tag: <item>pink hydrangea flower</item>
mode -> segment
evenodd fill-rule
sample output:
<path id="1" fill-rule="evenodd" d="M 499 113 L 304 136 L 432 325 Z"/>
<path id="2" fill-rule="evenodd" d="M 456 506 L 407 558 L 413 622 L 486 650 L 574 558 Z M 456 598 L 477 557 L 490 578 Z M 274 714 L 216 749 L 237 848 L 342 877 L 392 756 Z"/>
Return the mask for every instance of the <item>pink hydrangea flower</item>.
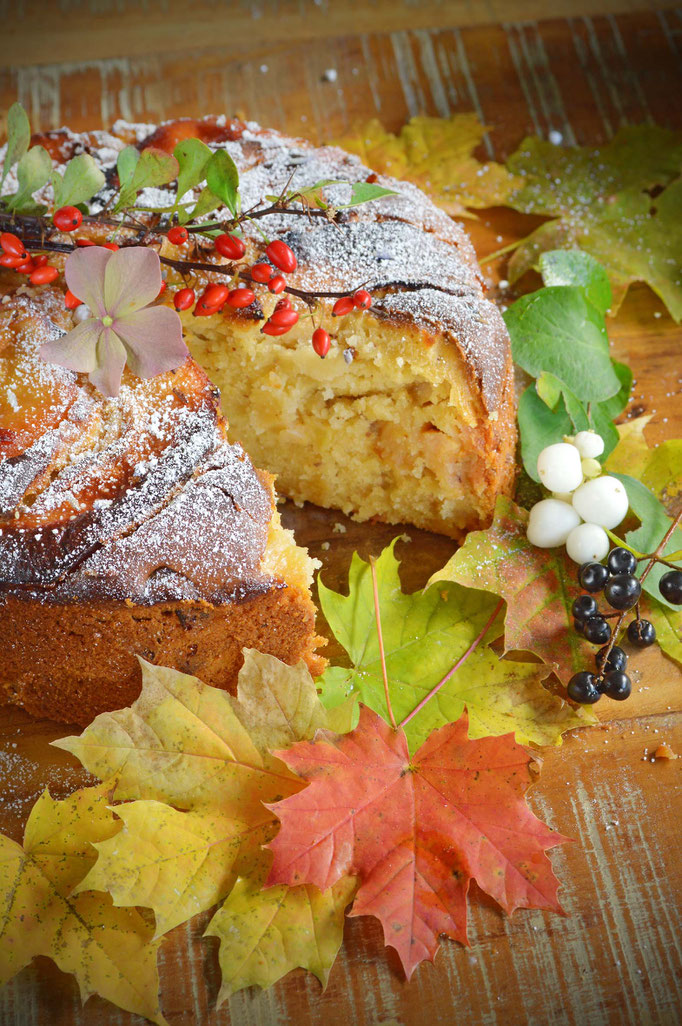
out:
<path id="1" fill-rule="evenodd" d="M 155 251 L 144 247 L 129 247 L 114 251 L 101 247 L 86 247 L 73 252 L 65 263 L 65 277 L 69 288 L 87 307 L 92 314 L 64 336 L 43 345 L 39 353 L 43 359 L 77 372 L 87 373 L 91 382 L 105 395 L 114 397 L 119 394 L 122 374 L 126 363 L 138 377 L 147 378 L 179 367 L 189 355 L 183 340 L 181 322 L 176 312 L 164 306 L 149 306 L 159 295 L 162 282 L 159 257 Z"/>

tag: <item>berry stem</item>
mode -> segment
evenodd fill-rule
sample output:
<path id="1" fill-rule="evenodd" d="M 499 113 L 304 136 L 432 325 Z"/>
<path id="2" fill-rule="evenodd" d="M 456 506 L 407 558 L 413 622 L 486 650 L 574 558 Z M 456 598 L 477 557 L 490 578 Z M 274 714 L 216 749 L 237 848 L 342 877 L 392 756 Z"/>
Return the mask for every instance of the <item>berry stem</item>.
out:
<path id="1" fill-rule="evenodd" d="M 395 730 L 397 726 L 390 699 L 385 654 L 382 631 L 375 558 L 370 555 L 369 560 L 372 579 L 375 615 L 379 649 L 383 680 L 386 704 L 392 727 Z"/>
<path id="2" fill-rule="evenodd" d="M 475 650 L 479 645 L 498 616 L 504 604 L 504 599 L 500 599 L 482 630 L 466 651 L 455 663 L 442 679 L 438 682 L 418 704 L 414 709 L 401 720 L 398 726 L 403 727 L 418 714 L 421 710 L 442 688 Z"/>

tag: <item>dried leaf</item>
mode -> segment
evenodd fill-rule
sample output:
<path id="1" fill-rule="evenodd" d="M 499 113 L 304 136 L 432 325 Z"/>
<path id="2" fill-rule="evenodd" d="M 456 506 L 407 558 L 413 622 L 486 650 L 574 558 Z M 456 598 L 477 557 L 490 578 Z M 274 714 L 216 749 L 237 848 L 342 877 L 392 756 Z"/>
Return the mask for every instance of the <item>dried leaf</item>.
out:
<path id="1" fill-rule="evenodd" d="M 363 705 L 357 729 L 341 737 L 322 730 L 312 742 L 302 742 L 277 754 L 310 784 L 303 791 L 272 806 L 283 826 L 270 846 L 275 855 L 269 884 L 313 884 L 324 890 L 348 874 L 358 875 L 360 884 L 351 915 L 375 915 L 382 923 L 386 943 L 396 948 L 408 978 L 421 961 L 435 958 L 440 933 L 466 943 L 466 895 L 472 878 L 509 913 L 520 907 L 561 911 L 556 895 L 558 885 L 545 851 L 566 839 L 550 830 L 531 813 L 523 797 L 530 782 L 529 757 L 511 736 L 468 741 L 466 717 L 435 732 L 412 758 L 405 738 Z"/>
<path id="2" fill-rule="evenodd" d="M 23 847 L 0 834 L 0 982 L 6 982 L 37 955 L 49 955 L 62 971 L 75 974 L 83 1002 L 94 992 L 125 1009 L 164 1025 L 158 1002 L 157 945 L 151 941 L 151 930 L 137 910 L 113 908 L 110 896 L 92 891 L 73 894 L 96 858 L 94 844 L 116 836 L 120 826 L 107 806 L 111 793 L 110 784 L 79 790 L 63 801 L 55 801 L 46 791 L 33 807 L 26 827 Z"/>
<path id="3" fill-rule="evenodd" d="M 451 215 L 462 217 L 473 216 L 467 208 L 481 208 L 505 203 L 512 191 L 521 187 L 522 181 L 509 173 L 502 164 L 492 161 L 482 164 L 471 155 L 481 142 L 487 130 L 474 113 L 464 113 L 446 119 L 431 117 L 415 117 L 402 128 L 398 136 L 384 130 L 380 122 L 375 118 L 335 143 L 356 154 L 372 169 L 400 179 L 406 178 L 423 189 Z"/>

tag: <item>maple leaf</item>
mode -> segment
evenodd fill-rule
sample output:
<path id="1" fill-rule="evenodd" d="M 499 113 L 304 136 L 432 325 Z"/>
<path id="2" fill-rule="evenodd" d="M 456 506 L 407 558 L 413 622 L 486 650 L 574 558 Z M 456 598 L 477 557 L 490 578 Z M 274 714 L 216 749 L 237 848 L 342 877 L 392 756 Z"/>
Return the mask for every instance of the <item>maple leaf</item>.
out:
<path id="1" fill-rule="evenodd" d="M 377 119 L 373 119 L 335 143 L 343 148 L 358 155 L 372 169 L 399 179 L 406 178 L 423 189 L 452 216 L 472 217 L 468 208 L 482 208 L 505 203 L 512 191 L 521 187 L 522 180 L 509 173 L 502 164 L 492 161 L 482 164 L 471 155 L 485 136 L 486 129 L 474 112 L 455 115 L 447 119 L 432 117 L 414 117 L 405 125 L 397 136 L 385 130 Z"/>
<path id="2" fill-rule="evenodd" d="M 420 961 L 434 959 L 440 933 L 466 943 L 466 898 L 471 878 L 509 913 L 520 907 L 561 911 L 556 895 L 558 884 L 545 851 L 565 840 L 535 817 L 522 798 L 530 782 L 529 757 L 511 736 L 467 740 L 467 716 L 434 732 L 411 759 L 403 730 L 395 731 L 363 705 L 357 729 L 341 737 L 321 730 L 312 742 L 301 742 L 278 755 L 310 784 L 306 789 L 272 806 L 283 827 L 270 845 L 274 857 L 269 884 L 312 883 L 324 890 L 348 873 L 358 875 L 360 884 L 351 915 L 373 915 L 381 921 L 386 942 L 397 950 L 408 979 Z"/>
<path id="3" fill-rule="evenodd" d="M 180 672 L 142 662 L 142 694 L 130 708 L 100 715 L 81 735 L 54 742 L 77 755 L 85 767 L 102 778 L 117 775 L 115 796 L 133 800 L 114 809 L 123 823 L 120 832 L 95 844 L 100 858 L 80 886 L 107 890 L 117 906 L 141 905 L 154 910 L 157 936 L 224 899 L 237 882 L 237 894 L 218 913 L 208 930 L 217 936 L 228 935 L 233 915 L 238 922 L 248 899 L 253 901 L 253 922 L 242 943 L 254 945 L 249 965 L 233 966 L 229 952 L 238 950 L 223 939 L 224 995 L 259 980 L 264 987 L 298 965 L 309 967 L 322 979 L 331 967 L 343 937 L 339 928 L 351 884 L 347 882 L 322 897 L 307 889 L 280 896 L 277 920 L 287 932 L 286 956 L 272 952 L 272 925 L 265 922 L 265 901 L 258 896 L 258 881 L 263 875 L 261 846 L 273 836 L 278 823 L 262 802 L 275 801 L 300 789 L 301 782 L 269 749 L 311 737 L 319 726 L 341 731 L 351 729 L 352 702 L 327 712 L 321 704 L 311 677 L 303 662 L 293 668 L 264 653 L 245 649 L 245 661 L 239 675 L 237 698 Z"/>
<path id="4" fill-rule="evenodd" d="M 390 699 L 396 721 L 402 721 L 475 643 L 499 604 L 491 595 L 456 584 L 447 578 L 410 596 L 402 593 L 393 543 L 376 559 L 376 577 Z M 488 643 L 476 646 L 446 683 L 404 727 L 411 750 L 419 746 L 435 728 L 459 719 L 466 704 L 472 738 L 515 732 L 520 743 L 560 744 L 562 732 L 585 723 L 582 714 L 544 688 L 541 682 L 548 672 L 541 664 L 500 659 L 488 644 L 502 632 L 500 619 L 488 625 Z M 331 704 L 351 693 L 388 720 L 370 566 L 355 553 L 349 572 L 349 596 L 338 595 L 318 581 L 320 603 L 332 630 L 353 661 L 351 668 L 329 667 L 318 681 L 324 703 Z"/>
<path id="5" fill-rule="evenodd" d="M 504 598 L 507 604 L 505 623 L 505 649 L 532 652 L 554 671 L 563 683 L 588 664 L 592 649 L 573 629 L 572 602 L 581 592 L 577 577 L 577 567 L 562 549 L 541 549 L 533 546 L 526 537 L 528 515 L 508 498 L 498 497 L 492 526 L 484 531 L 470 532 L 465 542 L 437 576 L 458 582 L 467 587 L 484 589 Z M 584 723 L 595 723 L 594 711 L 584 706 L 578 714 Z"/>
<path id="6" fill-rule="evenodd" d="M 123 1008 L 161 1024 L 165 1023 L 158 1003 L 157 944 L 151 942 L 151 930 L 137 910 L 113 908 L 110 897 L 99 892 L 73 893 L 97 856 L 92 844 L 115 835 L 120 827 L 107 805 L 112 793 L 109 784 L 80 790 L 60 802 L 46 792 L 35 802 L 26 826 L 23 847 L 0 834 L 0 982 L 5 982 L 38 955 L 48 955 L 62 971 L 75 974 L 83 1002 L 94 992 Z"/>
<path id="7" fill-rule="evenodd" d="M 682 319 L 682 178 L 682 135 L 651 125 L 625 126 L 607 144 L 597 147 L 559 147 L 535 137 L 525 139 L 506 163 L 510 172 L 526 179 L 525 185 L 504 202 L 521 212 L 552 217 L 523 240 L 509 261 L 508 276 L 513 283 L 538 263 L 539 255 L 547 250 L 580 248 L 593 256 L 607 269 L 614 294 L 611 312 L 616 312 L 631 282 L 643 280 L 661 297 L 675 319 Z M 650 190 L 660 186 L 669 186 L 652 200 Z"/>
<path id="8" fill-rule="evenodd" d="M 315 974 L 324 988 L 342 940 L 345 909 L 352 899 L 357 885 L 353 877 L 342 877 L 324 892 L 310 884 L 291 887 L 280 885 L 263 889 L 271 861 L 270 853 L 262 852 L 261 868 L 253 871 L 248 878 L 240 878 L 221 908 L 212 919 L 204 935 L 218 938 L 222 983 L 217 1002 L 218 1007 L 231 995 L 242 988 L 255 985 L 265 988 L 295 968 L 302 967 Z"/>

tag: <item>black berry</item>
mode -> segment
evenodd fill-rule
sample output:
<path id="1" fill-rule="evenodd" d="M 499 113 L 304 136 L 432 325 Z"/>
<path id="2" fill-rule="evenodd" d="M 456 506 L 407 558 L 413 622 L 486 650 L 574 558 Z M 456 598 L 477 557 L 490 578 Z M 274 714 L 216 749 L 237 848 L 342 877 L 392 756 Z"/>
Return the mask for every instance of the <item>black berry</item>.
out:
<path id="1" fill-rule="evenodd" d="M 682 571 L 678 570 L 670 570 L 661 577 L 659 584 L 659 589 L 662 596 L 669 602 L 676 605 L 682 604 Z"/>
<path id="2" fill-rule="evenodd" d="M 599 615 L 590 618 L 585 622 L 584 631 L 584 635 L 588 641 L 594 644 L 604 645 L 609 641 L 611 634 L 611 630 L 607 622 L 604 617 Z"/>
<path id="3" fill-rule="evenodd" d="M 631 682 L 629 677 L 624 672 L 617 670 L 612 670 L 605 675 L 602 690 L 609 698 L 620 701 L 624 700 L 630 696 L 631 692 Z"/>
<path id="4" fill-rule="evenodd" d="M 584 621 L 598 613 L 598 607 L 595 598 L 591 595 L 582 595 L 574 600 L 572 607 L 572 611 L 574 618 L 578 621 Z"/>
<path id="5" fill-rule="evenodd" d="M 605 663 L 603 662 L 609 647 L 605 646 L 597 652 L 595 657 L 597 669 L 601 674 L 613 670 L 624 670 L 627 664 L 627 655 L 623 649 L 618 646 L 614 645 Z"/>
<path id="6" fill-rule="evenodd" d="M 637 559 L 631 552 L 621 547 L 617 547 L 610 552 L 607 561 L 607 565 L 610 573 L 615 575 L 624 573 L 633 574 L 637 568 Z"/>
<path id="7" fill-rule="evenodd" d="M 604 590 L 605 597 L 611 606 L 615 609 L 623 611 L 632 608 L 637 602 L 641 595 L 641 584 L 637 578 L 629 574 L 623 573 L 610 578 Z"/>
<path id="8" fill-rule="evenodd" d="M 601 591 L 604 587 L 609 577 L 609 571 L 607 567 L 595 562 L 590 562 L 582 565 L 579 572 L 579 581 L 584 590 L 593 593 Z"/>
<path id="9" fill-rule="evenodd" d="M 593 704 L 599 700 L 601 694 L 597 686 L 597 679 L 594 674 L 587 671 L 583 671 L 573 675 L 568 684 L 567 689 L 568 696 L 575 702 L 582 704 Z"/>
<path id="10" fill-rule="evenodd" d="M 579 620 L 575 618 L 573 622 L 574 629 L 579 635 L 584 635 L 584 621 Z"/>
<path id="11" fill-rule="evenodd" d="M 627 635 L 630 642 L 637 648 L 644 648 L 649 646 L 655 642 L 656 638 L 656 632 L 652 623 L 644 619 L 635 619 L 629 625 L 627 631 Z"/>

